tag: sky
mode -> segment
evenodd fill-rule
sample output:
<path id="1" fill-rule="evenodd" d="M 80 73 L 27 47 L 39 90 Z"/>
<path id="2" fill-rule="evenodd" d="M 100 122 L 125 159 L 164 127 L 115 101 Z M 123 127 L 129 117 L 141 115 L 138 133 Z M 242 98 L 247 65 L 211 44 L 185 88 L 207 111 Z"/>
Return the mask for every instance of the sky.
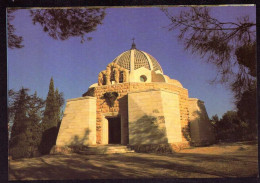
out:
<path id="1" fill-rule="evenodd" d="M 37 92 L 40 97 L 46 99 L 50 80 L 53 76 L 55 86 L 61 92 L 63 92 L 65 100 L 80 97 L 87 91 L 89 86 L 97 82 L 99 72 L 105 69 L 107 65 L 123 52 L 131 48 L 132 40 L 134 36 L 137 49 L 147 52 L 157 59 L 166 75 L 181 82 L 184 88 L 188 89 L 189 97 L 193 98 L 197 98 L 204 101 L 209 117 L 216 114 L 221 117 L 227 110 L 235 110 L 233 96 L 228 88 L 220 84 L 210 84 L 210 82 L 217 74 L 215 66 L 204 62 L 200 57 L 185 51 L 182 43 L 177 40 L 177 31 L 168 31 L 167 26 L 170 22 L 169 20 L 158 7 L 123 7 L 119 8 L 107 8 L 105 17 L 102 25 L 98 26 L 96 31 L 87 34 L 94 39 L 80 43 L 81 38 L 71 38 L 64 41 L 54 40 L 45 33 L 40 25 L 33 25 L 29 13 L 29 9 L 21 9 L 15 12 L 15 18 L 12 22 L 16 29 L 16 34 L 23 37 L 23 41 L 24 47 L 20 49 L 7 49 L 8 67 L 8 89 L 18 90 L 22 87 L 29 88 L 31 93 Z M 210 7 L 212 15 L 222 21 L 236 21 L 238 17 L 248 15 L 250 19 L 255 20 L 256 9 L 255 6 L 231 6 L 217 7 Z M 171 11 L 177 14 L 186 7 L 170 7 Z"/>

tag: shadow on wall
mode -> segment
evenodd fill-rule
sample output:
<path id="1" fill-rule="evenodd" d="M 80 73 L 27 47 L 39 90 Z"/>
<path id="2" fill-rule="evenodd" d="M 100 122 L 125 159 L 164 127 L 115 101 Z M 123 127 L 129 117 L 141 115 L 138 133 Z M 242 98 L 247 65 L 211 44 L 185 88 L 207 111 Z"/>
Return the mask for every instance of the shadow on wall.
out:
<path id="1" fill-rule="evenodd" d="M 182 127 L 182 133 L 184 137 L 189 143 L 191 146 L 191 132 L 190 123 L 192 122 L 189 121 L 187 125 L 184 127 Z"/>
<path id="2" fill-rule="evenodd" d="M 72 138 L 71 142 L 70 142 L 69 146 L 73 147 L 76 146 L 83 146 L 87 144 L 85 143 L 89 141 L 89 138 L 90 130 L 87 128 L 85 131 L 83 136 L 81 137 L 77 136 L 79 135 L 74 135 Z"/>
<path id="3" fill-rule="evenodd" d="M 193 146 L 201 146 L 213 144 L 217 141 L 215 140 L 215 135 L 213 127 L 210 122 L 209 118 L 207 114 L 206 109 L 202 102 L 198 101 L 197 104 L 200 110 L 194 111 L 192 114 L 192 115 L 194 119 L 189 121 L 187 126 L 182 128 L 182 132 L 187 141 Z"/>
<path id="4" fill-rule="evenodd" d="M 70 151 L 74 152 L 78 152 L 85 149 L 85 147 L 86 149 L 88 145 L 87 143 L 89 140 L 90 129 L 89 131 L 88 127 L 85 131 L 83 136 L 81 137 L 77 136 L 79 135 L 75 135 L 70 139 L 72 139 L 70 143 L 67 145 L 70 149 Z"/>
<path id="5" fill-rule="evenodd" d="M 122 132 L 121 134 L 122 144 L 126 145 L 129 144 L 129 131 L 128 114 L 128 96 L 126 95 L 120 98 L 118 98 L 119 106 L 119 110 L 118 112 L 121 116 L 121 124 Z"/>
<path id="6" fill-rule="evenodd" d="M 137 120 L 129 123 L 130 144 L 132 145 L 139 144 L 151 144 L 168 143 L 166 133 L 164 116 L 156 116 L 158 117 L 145 115 L 143 116 Z"/>

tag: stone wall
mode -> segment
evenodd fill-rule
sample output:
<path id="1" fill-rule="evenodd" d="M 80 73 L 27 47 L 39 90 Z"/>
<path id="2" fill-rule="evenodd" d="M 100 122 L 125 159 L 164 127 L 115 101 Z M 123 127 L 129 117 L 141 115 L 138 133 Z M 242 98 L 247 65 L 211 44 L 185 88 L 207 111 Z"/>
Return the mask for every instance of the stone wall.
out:
<path id="1" fill-rule="evenodd" d="M 162 89 L 166 91 L 177 92 L 179 96 L 179 105 L 180 113 L 181 129 L 188 125 L 188 90 L 184 88 L 178 87 L 174 85 L 165 83 L 156 83 L 121 83 L 110 85 L 99 86 L 94 88 L 94 92 L 93 97 L 94 95 L 97 99 L 96 107 L 97 111 L 96 118 L 97 122 L 96 123 L 97 135 L 96 139 L 98 144 L 102 144 L 102 122 L 107 113 L 113 114 L 121 116 L 121 136 L 122 134 L 121 140 L 122 144 L 128 144 L 128 121 L 127 117 L 128 111 L 127 96 L 128 92 L 143 91 L 154 89 Z M 115 102 L 113 107 L 109 107 L 102 95 L 107 92 L 118 92 L 118 96 Z M 186 141 L 185 137 L 182 135 L 182 141 Z"/>
<path id="2" fill-rule="evenodd" d="M 180 119 L 179 100 L 178 93 L 174 92 L 165 91 L 160 89 L 150 89 L 152 90 L 132 92 L 128 93 L 128 98 L 129 132 L 129 145 L 146 144 L 163 144 L 177 142 L 182 142 L 182 137 Z"/>
<path id="3" fill-rule="evenodd" d="M 133 145 L 129 145 L 129 148 L 135 151 L 135 152 L 144 153 L 173 153 L 178 152 L 183 149 L 189 147 L 189 144 L 186 142 L 181 142 L 179 143 L 158 144 L 147 144 Z"/>
<path id="4" fill-rule="evenodd" d="M 59 131 L 56 143 L 57 146 L 70 146 L 87 145 L 96 144 L 96 99 L 95 97 L 91 97 L 87 96 L 89 97 L 83 97 L 67 100 L 66 108 L 65 109 L 64 114 Z"/>
<path id="5" fill-rule="evenodd" d="M 128 134 L 128 130 L 127 126 L 128 126 L 127 118 L 124 116 L 127 115 L 127 103 L 126 96 L 128 91 L 129 93 L 130 84 L 128 83 L 119 83 L 121 84 L 99 86 L 95 88 L 94 96 L 97 98 L 96 108 L 97 108 L 96 124 L 97 136 L 97 143 L 100 144 L 106 144 L 106 142 L 104 142 L 104 137 L 102 141 L 102 127 L 106 121 L 104 121 L 107 115 L 108 116 L 112 117 L 113 116 L 120 116 L 121 118 L 121 125 L 122 129 L 121 133 L 123 136 L 121 137 L 122 143 L 122 144 L 126 144 L 128 143 L 127 139 L 126 134 Z M 109 106 L 104 97 L 105 92 L 117 92 L 118 96 L 115 102 L 113 107 L 109 107 Z"/>
<path id="6" fill-rule="evenodd" d="M 190 98 L 189 101 L 189 115 L 190 125 L 191 137 L 191 141 L 192 145 L 196 146 L 207 145 L 211 144 L 215 142 L 215 138 L 213 128 L 211 124 L 210 123 L 205 107 L 204 102 L 199 100 L 195 98 Z"/>

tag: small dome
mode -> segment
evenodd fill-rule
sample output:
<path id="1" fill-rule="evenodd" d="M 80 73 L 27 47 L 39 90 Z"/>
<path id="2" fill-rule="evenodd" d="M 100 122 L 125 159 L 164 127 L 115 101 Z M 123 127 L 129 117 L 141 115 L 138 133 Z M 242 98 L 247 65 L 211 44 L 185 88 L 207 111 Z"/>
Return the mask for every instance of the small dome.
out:
<path id="1" fill-rule="evenodd" d="M 147 53 L 143 51 L 141 51 L 135 48 L 135 44 L 130 50 L 124 52 L 118 56 L 113 60 L 113 63 L 115 63 L 124 68 L 129 70 L 129 71 L 138 69 L 142 67 L 144 67 L 148 69 L 149 70 L 158 71 L 161 73 L 163 73 L 163 71 L 160 65 L 156 59 L 154 57 Z"/>
<path id="2" fill-rule="evenodd" d="M 179 87 L 183 88 L 182 84 L 177 80 L 173 79 L 171 79 L 167 82 L 173 84 Z"/>

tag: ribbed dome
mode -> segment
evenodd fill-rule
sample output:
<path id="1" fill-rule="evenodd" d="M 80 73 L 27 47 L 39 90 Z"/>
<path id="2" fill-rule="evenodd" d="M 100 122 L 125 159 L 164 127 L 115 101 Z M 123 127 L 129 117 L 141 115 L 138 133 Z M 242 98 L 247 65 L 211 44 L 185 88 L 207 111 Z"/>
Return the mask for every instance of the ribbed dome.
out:
<path id="1" fill-rule="evenodd" d="M 154 57 L 147 53 L 143 51 L 137 50 L 139 49 L 131 48 L 133 49 L 124 52 L 114 59 L 113 62 L 124 68 L 129 70 L 129 71 L 138 69 L 139 68 L 144 67 L 150 70 L 159 71 L 162 73 L 163 73 L 163 71 L 160 65 L 156 59 Z"/>

